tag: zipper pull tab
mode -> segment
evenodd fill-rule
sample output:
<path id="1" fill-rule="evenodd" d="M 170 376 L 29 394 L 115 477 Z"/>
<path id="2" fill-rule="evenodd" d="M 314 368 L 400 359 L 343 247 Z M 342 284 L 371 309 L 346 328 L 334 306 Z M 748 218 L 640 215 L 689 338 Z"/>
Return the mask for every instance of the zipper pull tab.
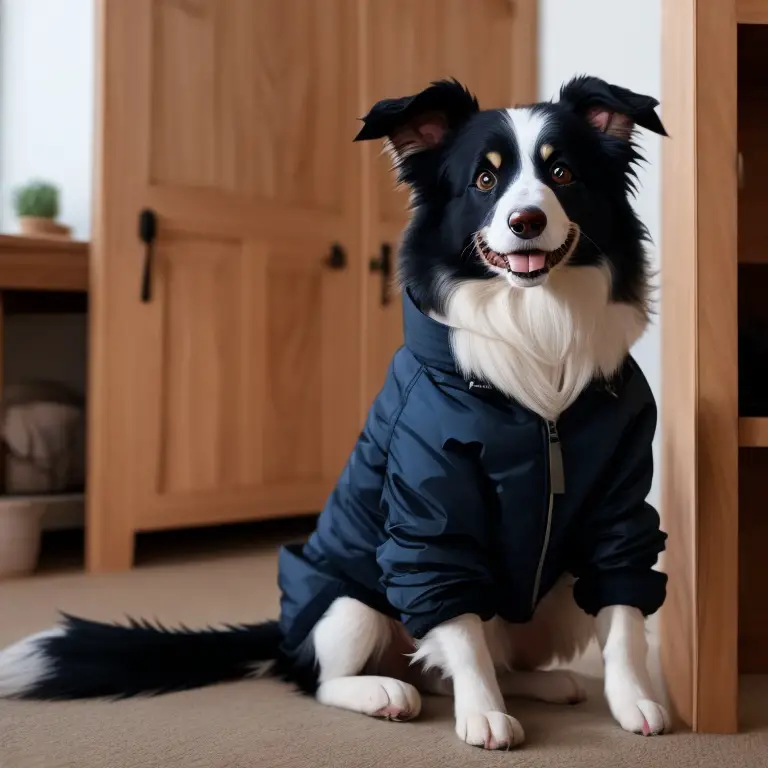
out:
<path id="1" fill-rule="evenodd" d="M 549 441 L 549 459 L 550 481 L 550 492 L 553 494 L 564 494 L 564 470 L 561 444 L 557 428 L 555 422 L 547 422 Z"/>

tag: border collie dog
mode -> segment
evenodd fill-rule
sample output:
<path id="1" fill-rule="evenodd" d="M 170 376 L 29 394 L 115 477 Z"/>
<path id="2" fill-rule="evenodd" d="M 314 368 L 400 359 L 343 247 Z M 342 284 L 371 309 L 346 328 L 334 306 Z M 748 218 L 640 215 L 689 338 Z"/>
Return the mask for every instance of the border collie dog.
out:
<path id="1" fill-rule="evenodd" d="M 0 696 L 39 699 L 114 697 L 166 692 L 265 674 L 279 675 L 328 705 L 393 720 L 412 719 L 421 711 L 421 692 L 453 696 L 458 738 L 485 749 L 508 749 L 524 741 L 523 727 L 507 710 L 505 696 L 575 704 L 585 696 L 577 678 L 552 663 L 569 661 L 597 636 L 605 663 L 605 693 L 614 717 L 624 729 L 649 736 L 669 730 L 670 720 L 648 681 L 644 618 L 663 605 L 667 577 L 654 568 L 665 541 L 656 511 L 645 502 L 651 485 L 656 409 L 648 384 L 628 352 L 648 323 L 647 232 L 630 205 L 639 155 L 632 138 L 636 127 L 666 135 L 655 110 L 658 101 L 592 77 L 576 77 L 562 88 L 559 100 L 509 109 L 480 110 L 476 99 L 457 81 L 438 81 L 414 96 L 380 101 L 367 113 L 357 140 L 385 140 L 399 180 L 410 188 L 412 209 L 399 256 L 405 335 L 350 458 L 307 543 L 282 547 L 279 559 L 281 615 L 278 622 L 200 630 L 169 630 L 140 621 L 118 626 L 65 616 L 59 626 L 24 639 L 0 653 Z"/>

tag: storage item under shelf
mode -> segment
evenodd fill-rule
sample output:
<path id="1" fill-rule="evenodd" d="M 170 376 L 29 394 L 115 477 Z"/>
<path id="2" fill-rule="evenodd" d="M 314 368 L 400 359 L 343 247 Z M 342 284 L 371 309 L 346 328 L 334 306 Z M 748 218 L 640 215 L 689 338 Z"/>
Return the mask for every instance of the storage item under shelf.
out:
<path id="1" fill-rule="evenodd" d="M 24 575 L 34 570 L 37 564 L 42 529 L 81 527 L 83 519 L 84 494 L 38 494 L 36 495 L 0 495 L 0 579 Z"/>

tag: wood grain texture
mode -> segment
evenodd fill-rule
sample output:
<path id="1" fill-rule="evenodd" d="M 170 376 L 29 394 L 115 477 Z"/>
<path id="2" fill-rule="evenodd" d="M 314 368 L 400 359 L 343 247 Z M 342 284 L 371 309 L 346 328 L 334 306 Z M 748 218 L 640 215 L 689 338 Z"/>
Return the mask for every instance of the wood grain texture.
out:
<path id="1" fill-rule="evenodd" d="M 357 114 L 357 1 L 345 0 L 280 2 L 139 0 L 129 3 L 102 2 L 103 67 L 96 298 L 92 385 L 97 390 L 91 439 L 99 478 L 89 500 L 89 568 L 100 571 L 130 566 L 133 531 L 185 525 L 200 525 L 318 511 L 342 468 L 359 429 L 361 224 L 360 157 L 350 144 Z M 155 209 L 158 219 L 151 301 L 140 302 L 139 289 L 144 252 L 136 237 L 136 215 L 145 205 Z M 330 269 L 325 261 L 334 242 L 343 246 L 349 261 L 344 269 Z"/>
<path id="2" fill-rule="evenodd" d="M 756 25 L 763 24 L 768 24 L 768 0 L 736 0 L 736 8 L 737 20 L 739 24 L 752 24 Z"/>
<path id="3" fill-rule="evenodd" d="M 698 351 L 697 432 L 699 463 L 698 487 L 697 588 L 698 641 L 696 702 L 698 715 L 695 724 L 698 731 L 732 733 L 738 729 L 738 604 L 734 597 L 738 589 L 738 505 L 737 272 L 737 163 L 737 141 L 735 117 L 737 113 L 737 42 L 734 9 L 728 2 L 698 4 L 697 33 L 697 112 L 696 149 L 699 160 L 697 168 L 697 295 Z"/>
<path id="4" fill-rule="evenodd" d="M 163 305 L 158 349 L 160 360 L 160 436 L 157 452 L 152 451 L 159 464 L 158 491 L 163 494 L 213 492 L 220 488 L 241 486 L 256 481 L 250 472 L 258 468 L 258 462 L 247 467 L 240 465 L 241 457 L 253 455 L 236 439 L 241 406 L 251 395 L 243 370 L 252 355 L 240 355 L 241 334 L 249 320 L 240 290 L 243 279 L 240 241 L 178 233 L 166 235 L 156 250 L 157 266 L 163 270 L 162 283 L 157 285 L 158 299 Z M 248 433 L 252 440 L 258 440 L 258 429 Z"/>
<path id="5" fill-rule="evenodd" d="M 675 333 L 662 333 L 662 394 L 661 427 L 662 449 L 662 522 L 669 535 L 664 565 L 669 577 L 667 600 L 662 610 L 660 625 L 662 662 L 668 691 L 677 717 L 691 727 L 695 718 L 694 694 L 696 638 L 696 573 L 695 569 L 697 524 L 696 449 L 695 436 L 696 412 L 692 395 L 696 389 L 696 308 L 695 297 L 696 263 L 696 213 L 695 101 L 692 85 L 695 79 L 695 0 L 667 0 L 663 5 L 662 78 L 661 114 L 670 138 L 662 142 L 662 241 L 661 304 L 665 327 L 675 328 Z"/>
<path id="6" fill-rule="evenodd" d="M 120 470 L 126 465 L 129 446 L 136 439 L 134 414 L 130 413 L 130 385 L 124 373 L 138 364 L 127 323 L 118 320 L 135 313 L 126 293 L 112 290 L 121 280 L 135 283 L 141 251 L 136 239 L 136 219 L 132 223 L 125 212 L 138 210 L 143 204 L 135 181 L 147 152 L 142 150 L 141 133 L 130 130 L 137 119 L 146 119 L 146 112 L 132 113 L 148 74 L 148 0 L 127 4 L 114 0 L 101 0 L 97 6 L 96 125 L 94 163 L 94 209 L 90 271 L 88 409 L 88 455 L 89 485 L 86 501 L 86 569 L 92 572 L 130 568 L 134 558 L 134 500 L 132 487 L 137 478 Z M 131 77 L 122 79 L 126 61 L 131 61 Z"/>
<path id="7" fill-rule="evenodd" d="M 0 235 L 0 289 L 48 291 L 72 291 L 87 292 L 89 283 L 88 269 L 89 247 L 87 242 L 7 235 Z"/>
<path id="8" fill-rule="evenodd" d="M 344 125 L 350 118 L 336 106 L 345 103 L 344 79 L 338 76 L 348 61 L 345 54 L 344 17 L 351 7 L 347 0 L 330 0 L 320 3 L 310 0 L 226 0 L 199 0 L 182 13 L 179 2 L 156 2 L 153 7 L 153 76 L 151 173 L 154 184 L 228 192 L 310 209 L 341 210 L 345 167 L 336 161 Z M 326 147 L 307 137 L 310 124 L 313 136 L 332 140 Z"/>
<path id="9" fill-rule="evenodd" d="M 662 619 L 662 655 L 669 691 L 678 716 L 697 731 L 730 733 L 737 729 L 738 660 L 737 656 L 738 488 L 737 382 L 736 125 L 736 22 L 733 4 L 684 0 L 667 0 L 664 5 L 663 117 L 671 138 L 664 146 L 663 189 L 664 198 L 662 296 L 663 336 L 663 515 L 670 536 L 666 565 L 670 577 L 669 598 Z"/>

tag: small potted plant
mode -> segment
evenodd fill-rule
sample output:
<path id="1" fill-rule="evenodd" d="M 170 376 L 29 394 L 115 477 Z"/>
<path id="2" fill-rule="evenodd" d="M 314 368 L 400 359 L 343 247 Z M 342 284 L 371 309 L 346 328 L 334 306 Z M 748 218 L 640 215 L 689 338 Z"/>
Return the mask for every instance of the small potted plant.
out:
<path id="1" fill-rule="evenodd" d="M 17 189 L 14 194 L 15 207 L 22 234 L 29 236 L 42 237 L 70 237 L 70 228 L 60 224 L 55 221 L 59 213 L 59 191 L 57 187 L 49 183 L 41 181 L 35 181 Z"/>

